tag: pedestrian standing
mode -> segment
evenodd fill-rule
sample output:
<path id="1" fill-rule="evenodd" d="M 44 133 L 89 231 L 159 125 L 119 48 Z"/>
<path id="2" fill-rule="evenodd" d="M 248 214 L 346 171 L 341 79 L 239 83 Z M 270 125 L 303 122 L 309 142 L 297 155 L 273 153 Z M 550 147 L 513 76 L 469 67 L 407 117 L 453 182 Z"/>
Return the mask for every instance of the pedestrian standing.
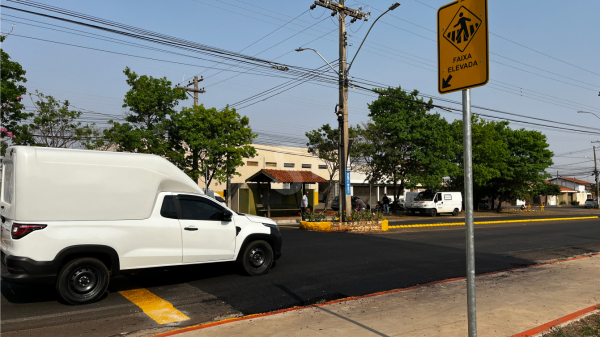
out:
<path id="1" fill-rule="evenodd" d="M 300 207 L 301 205 L 302 220 L 305 220 L 305 214 L 307 210 L 308 206 L 308 191 L 306 191 L 303 196 L 302 199 L 301 203 Z"/>
<path id="2" fill-rule="evenodd" d="M 382 200 L 383 204 L 384 213 L 389 214 L 389 206 L 390 200 L 385 193 L 384 196 Z"/>

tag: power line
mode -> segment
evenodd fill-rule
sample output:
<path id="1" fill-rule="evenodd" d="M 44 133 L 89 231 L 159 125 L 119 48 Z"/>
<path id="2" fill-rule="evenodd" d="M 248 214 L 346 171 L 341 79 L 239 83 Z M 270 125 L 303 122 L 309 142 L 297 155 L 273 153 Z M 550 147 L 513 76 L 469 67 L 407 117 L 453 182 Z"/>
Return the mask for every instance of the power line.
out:
<path id="1" fill-rule="evenodd" d="M 257 40 L 248 45 L 239 51 L 240 52 L 241 52 L 256 44 L 266 38 L 278 31 L 307 12 L 308 12 L 308 9 L 297 16 L 288 21 L 282 25 L 281 25 L 274 30 L 265 35 Z M 222 72 L 222 71 L 212 75 L 210 76 L 214 76 Z M 257 55 L 259 54 L 255 54 L 255 56 Z M 181 83 L 184 81 L 180 82 Z"/>
<path id="2" fill-rule="evenodd" d="M 177 38 L 110 21 L 79 13 L 37 3 L 31 1 L 19 0 L 11 0 L 11 1 L 63 14 L 114 27 L 120 28 L 126 30 L 119 30 L 111 28 L 103 27 L 97 25 L 30 11 L 3 5 L 0 5 L 2 7 L 71 23 L 87 27 L 121 35 L 146 41 L 166 45 L 172 47 L 186 50 L 208 55 L 212 57 L 224 59 L 260 66 L 273 71 L 279 71 L 271 69 L 272 61 L 262 59 L 213 47 L 206 45 Z M 283 65 L 298 70 L 307 70 L 306 68 Z"/>

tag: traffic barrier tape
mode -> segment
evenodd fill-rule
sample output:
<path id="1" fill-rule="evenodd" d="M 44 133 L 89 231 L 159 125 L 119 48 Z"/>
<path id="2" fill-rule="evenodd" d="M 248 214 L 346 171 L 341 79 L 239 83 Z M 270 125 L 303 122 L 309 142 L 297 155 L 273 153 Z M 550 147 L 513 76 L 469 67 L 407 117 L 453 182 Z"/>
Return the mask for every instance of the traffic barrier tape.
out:
<path id="1" fill-rule="evenodd" d="M 488 221 L 474 222 L 474 224 L 487 224 L 510 223 L 535 222 L 552 221 L 573 220 L 597 219 L 599 216 L 591 216 L 589 217 L 583 217 L 561 218 L 535 219 L 519 220 L 492 221 Z M 465 225 L 465 222 L 458 222 L 456 223 L 449 223 L 427 224 L 405 225 L 388 226 L 390 229 L 399 228 L 405 228 L 426 227 L 449 226 L 454 226 Z"/>

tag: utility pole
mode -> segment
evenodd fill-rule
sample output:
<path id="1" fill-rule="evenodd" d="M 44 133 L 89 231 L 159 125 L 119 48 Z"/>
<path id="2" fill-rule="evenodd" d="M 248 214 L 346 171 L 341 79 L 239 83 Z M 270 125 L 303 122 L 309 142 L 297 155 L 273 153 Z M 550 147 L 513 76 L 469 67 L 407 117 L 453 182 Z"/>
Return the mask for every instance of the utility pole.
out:
<path id="1" fill-rule="evenodd" d="M 204 88 L 200 89 L 198 87 L 198 82 L 203 81 L 203 77 L 199 78 L 198 80 L 198 76 L 194 76 L 194 80 L 190 82 L 185 86 L 176 86 L 176 88 L 183 90 L 189 93 L 189 92 L 193 92 L 194 94 L 194 106 L 198 106 L 198 94 L 201 93 L 205 93 L 205 92 Z M 205 193 L 208 194 L 208 185 L 207 183 Z M 205 180 L 208 184 L 208 179 L 206 174 L 205 178 Z M 193 84 L 194 88 L 189 88 Z"/>
<path id="2" fill-rule="evenodd" d="M 597 207 L 600 207 L 600 203 L 599 188 L 598 184 L 599 178 L 599 173 L 597 167 L 596 153 L 595 146 L 593 146 L 594 158 L 595 170 L 594 170 L 596 189 L 596 199 L 598 204 L 599 202 L 599 206 Z"/>
<path id="3" fill-rule="evenodd" d="M 198 83 L 204 80 L 202 76 L 199 80 L 198 76 L 194 76 L 194 80 L 190 82 L 185 86 L 176 86 L 176 88 L 183 90 L 187 92 L 193 92 L 194 94 L 194 106 L 198 106 L 198 93 L 205 93 L 205 92 L 204 88 L 200 89 L 198 87 Z M 193 83 L 194 87 L 193 88 L 189 88 Z"/>
<path id="4" fill-rule="evenodd" d="M 367 21 L 370 13 L 363 13 L 361 7 L 357 10 L 344 6 L 344 0 L 339 0 L 339 4 L 329 0 L 317 0 L 311 7 L 313 10 L 317 5 L 332 10 L 332 16 L 338 14 L 339 26 L 339 105 L 336 113 L 338 117 L 339 127 L 339 144 L 340 144 L 338 156 L 339 164 L 339 178 L 340 191 L 346 191 L 343 195 L 340 192 L 340 213 L 350 216 L 351 212 L 351 203 L 350 196 L 347 191 L 347 185 L 350 183 L 347 179 L 347 160 L 349 153 L 348 143 L 349 139 L 348 126 L 348 80 L 346 50 L 347 42 L 347 34 L 345 24 L 346 17 L 352 17 L 352 22 L 359 20 L 363 20 Z M 340 222 L 343 221 L 343 216 L 340 216 Z"/>

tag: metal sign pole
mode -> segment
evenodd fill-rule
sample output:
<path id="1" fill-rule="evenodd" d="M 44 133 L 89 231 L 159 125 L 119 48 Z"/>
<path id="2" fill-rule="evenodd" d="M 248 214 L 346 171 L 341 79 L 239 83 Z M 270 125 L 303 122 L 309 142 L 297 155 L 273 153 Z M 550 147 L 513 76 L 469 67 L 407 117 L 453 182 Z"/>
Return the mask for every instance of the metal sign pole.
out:
<path id="1" fill-rule="evenodd" d="M 472 155 L 472 141 L 471 118 L 471 96 L 470 89 L 462 90 L 463 116 L 463 131 L 464 165 L 465 212 L 466 236 L 467 274 L 468 329 L 468 337 L 477 337 L 476 306 L 475 277 L 475 258 L 474 235 L 473 200 L 473 178 Z"/>

